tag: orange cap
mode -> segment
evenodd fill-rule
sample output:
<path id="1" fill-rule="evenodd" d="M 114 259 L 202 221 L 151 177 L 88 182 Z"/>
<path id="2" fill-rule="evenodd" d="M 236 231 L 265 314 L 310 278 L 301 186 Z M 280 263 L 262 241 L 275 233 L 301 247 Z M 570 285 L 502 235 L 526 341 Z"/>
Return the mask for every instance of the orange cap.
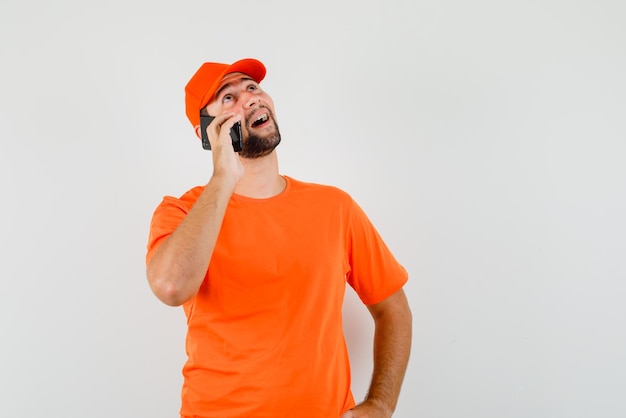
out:
<path id="1" fill-rule="evenodd" d="M 200 124 L 200 110 L 206 106 L 210 101 L 224 76 L 228 74 L 238 72 L 243 73 L 251 77 L 258 83 L 262 81 L 266 74 L 266 68 L 261 62 L 255 59 L 247 58 L 238 61 L 230 65 L 228 64 L 209 62 L 203 64 L 192 77 L 185 88 L 185 94 L 186 114 L 191 123 L 194 127 Z"/>

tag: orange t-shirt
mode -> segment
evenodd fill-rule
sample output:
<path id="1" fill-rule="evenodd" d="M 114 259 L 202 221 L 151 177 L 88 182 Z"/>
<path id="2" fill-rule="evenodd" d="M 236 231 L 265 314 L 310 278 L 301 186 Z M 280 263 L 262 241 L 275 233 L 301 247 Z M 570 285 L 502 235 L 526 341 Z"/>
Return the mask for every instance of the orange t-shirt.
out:
<path id="1" fill-rule="evenodd" d="M 281 194 L 267 199 L 251 199 L 236 194 L 231 197 L 205 279 L 196 296 L 183 305 L 188 323 L 186 348 L 188 359 L 183 369 L 184 378 L 181 413 L 185 417 L 325 417 L 337 417 L 355 404 L 350 389 L 350 366 L 342 328 L 342 307 L 346 281 L 352 286 L 365 304 L 376 304 L 400 289 L 407 280 L 407 272 L 394 258 L 364 213 L 348 194 L 334 187 L 305 183 L 286 177 L 287 187 Z M 165 197 L 154 213 L 151 225 L 147 257 L 148 263 L 158 247 L 175 229 L 192 207 L 204 188 L 195 187 L 179 198 Z"/>

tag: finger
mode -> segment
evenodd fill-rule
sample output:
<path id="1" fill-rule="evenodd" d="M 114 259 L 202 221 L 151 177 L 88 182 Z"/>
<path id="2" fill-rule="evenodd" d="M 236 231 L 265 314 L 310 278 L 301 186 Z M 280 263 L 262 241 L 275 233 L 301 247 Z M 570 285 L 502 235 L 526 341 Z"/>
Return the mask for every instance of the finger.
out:
<path id="1" fill-rule="evenodd" d="M 213 122 L 216 126 L 220 126 L 227 120 L 232 117 L 236 115 L 236 113 L 232 112 L 228 112 L 217 116 L 214 118 Z"/>
<path id="2" fill-rule="evenodd" d="M 235 123 L 241 119 L 240 115 L 233 113 L 227 113 L 216 117 L 206 128 L 206 132 L 209 138 L 212 147 L 219 146 L 220 144 L 225 145 L 229 142 L 230 134 L 229 136 L 230 130 Z"/>
<path id="3" fill-rule="evenodd" d="M 241 115 L 230 113 L 218 116 L 213 122 L 216 124 L 212 128 L 217 138 L 222 138 L 222 139 L 228 136 L 228 134 L 233 125 L 241 119 Z"/>
<path id="4" fill-rule="evenodd" d="M 234 125 L 236 123 L 241 120 L 241 115 L 237 114 L 230 114 L 231 116 L 226 118 L 220 125 L 220 131 L 226 129 L 226 130 L 230 130 Z"/>

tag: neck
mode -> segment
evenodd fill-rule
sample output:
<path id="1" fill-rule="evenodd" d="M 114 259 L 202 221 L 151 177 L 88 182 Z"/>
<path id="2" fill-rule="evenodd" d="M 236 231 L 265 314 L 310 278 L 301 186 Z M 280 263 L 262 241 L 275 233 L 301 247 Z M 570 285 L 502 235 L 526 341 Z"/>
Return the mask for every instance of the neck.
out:
<path id="1" fill-rule="evenodd" d="M 279 174 L 276 150 L 261 158 L 249 159 L 242 158 L 240 159 L 244 168 L 244 173 L 237 185 L 234 192 L 239 195 L 259 199 L 272 197 L 282 192 L 286 185 L 286 180 Z"/>

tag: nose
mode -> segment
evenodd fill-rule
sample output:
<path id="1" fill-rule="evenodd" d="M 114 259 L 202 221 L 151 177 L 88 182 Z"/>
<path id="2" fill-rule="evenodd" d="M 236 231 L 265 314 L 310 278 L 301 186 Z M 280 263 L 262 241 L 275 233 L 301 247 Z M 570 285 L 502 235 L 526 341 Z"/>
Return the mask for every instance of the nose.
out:
<path id="1" fill-rule="evenodd" d="M 252 93 L 246 93 L 248 97 L 244 97 L 244 108 L 249 109 L 253 107 L 259 101 L 259 97 L 256 94 Z"/>

